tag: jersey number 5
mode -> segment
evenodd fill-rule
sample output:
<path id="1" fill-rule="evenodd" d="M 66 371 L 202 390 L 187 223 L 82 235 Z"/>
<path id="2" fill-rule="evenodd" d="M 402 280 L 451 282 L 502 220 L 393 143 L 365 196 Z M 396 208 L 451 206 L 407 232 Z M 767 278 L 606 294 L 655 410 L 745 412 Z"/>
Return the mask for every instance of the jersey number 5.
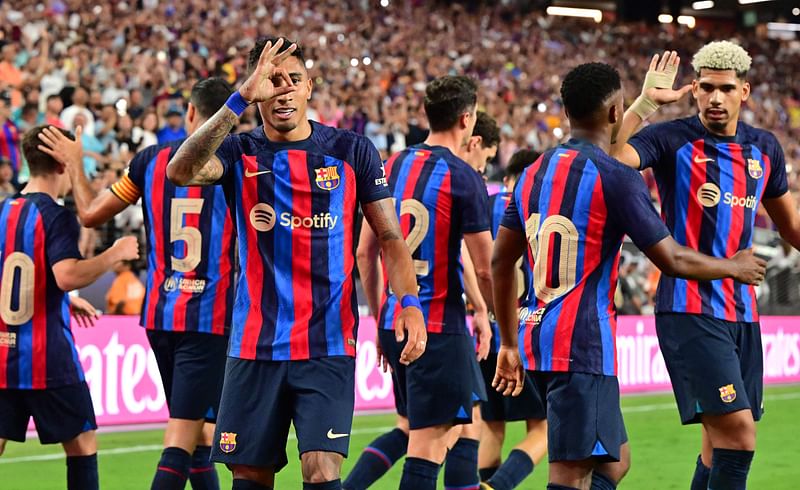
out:
<path id="1" fill-rule="evenodd" d="M 204 199 L 200 198 L 174 198 L 171 200 L 170 235 L 170 242 L 174 244 L 177 240 L 185 242 L 185 251 L 184 258 L 171 257 L 171 266 L 174 271 L 183 273 L 192 271 L 197 267 L 201 260 L 202 242 L 202 236 L 198 228 L 191 226 L 184 226 L 184 216 L 187 214 L 201 214 Z"/>
<path id="2" fill-rule="evenodd" d="M 3 266 L 0 291 L 0 316 L 6 325 L 21 325 L 30 321 L 34 313 L 34 299 L 35 283 L 34 264 L 31 258 L 22 252 L 13 252 L 6 259 Z M 12 296 L 15 283 L 18 284 L 18 299 L 16 309 L 12 306 Z M 17 282 L 17 274 L 19 274 Z"/>
<path id="3" fill-rule="evenodd" d="M 577 229 L 573 222 L 564 216 L 558 215 L 549 216 L 542 222 L 540 213 L 532 213 L 526 221 L 526 232 L 534 262 L 533 269 L 534 278 L 533 283 L 536 297 L 547 304 L 575 287 L 578 251 L 580 237 Z M 550 250 L 555 251 L 557 246 L 559 252 L 557 263 L 555 257 L 550 257 Z M 552 284 L 553 272 L 557 273 L 557 284 Z"/>

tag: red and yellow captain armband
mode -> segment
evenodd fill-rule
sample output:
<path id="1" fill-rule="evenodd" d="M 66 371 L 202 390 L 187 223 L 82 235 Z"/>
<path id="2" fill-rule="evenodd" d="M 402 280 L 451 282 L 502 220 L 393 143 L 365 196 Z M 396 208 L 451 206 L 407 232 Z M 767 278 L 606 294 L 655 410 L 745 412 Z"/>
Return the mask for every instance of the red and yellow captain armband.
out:
<path id="1" fill-rule="evenodd" d="M 123 201 L 130 205 L 132 205 L 136 203 L 141 195 L 139 188 L 135 185 L 128 175 L 126 173 L 119 181 L 112 185 L 111 192 Z"/>

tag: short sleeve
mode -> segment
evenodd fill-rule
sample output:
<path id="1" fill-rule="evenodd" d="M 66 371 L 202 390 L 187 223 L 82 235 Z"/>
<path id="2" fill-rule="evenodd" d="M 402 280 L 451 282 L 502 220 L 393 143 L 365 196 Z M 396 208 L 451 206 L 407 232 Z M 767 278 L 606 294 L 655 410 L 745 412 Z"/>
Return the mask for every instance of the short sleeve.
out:
<path id="1" fill-rule="evenodd" d="M 462 231 L 465 233 L 477 233 L 491 230 L 488 192 L 484 183 L 480 175 L 475 171 L 470 168 L 465 168 L 463 172 L 463 187 L 458 190 L 459 201 L 458 204 L 462 218 Z"/>
<path id="2" fill-rule="evenodd" d="M 644 170 L 651 167 L 656 167 L 668 152 L 666 135 L 665 131 L 671 131 L 665 125 L 669 123 L 656 123 L 648 126 L 642 129 L 629 140 L 629 144 L 635 149 L 639 156 L 640 162 L 640 166 L 639 170 Z"/>
<path id="3" fill-rule="evenodd" d="M 770 170 L 769 179 L 766 184 L 763 196 L 764 199 L 778 198 L 788 192 L 788 186 L 784 153 L 781 146 L 773 136 L 768 155 L 770 159 Z"/>
<path id="4" fill-rule="evenodd" d="M 516 183 L 508 205 L 506 208 L 501 221 L 501 225 L 507 228 L 518 231 L 525 231 L 524 223 L 527 217 L 521 215 L 521 205 L 522 183 L 528 173 L 526 169 Z"/>
<path id="5" fill-rule="evenodd" d="M 145 178 L 149 162 L 153 159 L 156 154 L 157 146 L 150 146 L 137 153 L 133 158 L 130 163 L 126 173 L 130 180 L 139 190 L 144 189 L 145 185 Z"/>
<path id="6" fill-rule="evenodd" d="M 628 235 L 634 243 L 640 250 L 644 251 L 670 235 L 669 231 L 653 205 L 647 188 L 641 175 L 636 171 L 625 166 L 621 163 L 617 163 L 617 168 L 607 174 L 611 181 L 603 184 L 609 218 L 615 222 L 621 231 Z"/>
<path id="7" fill-rule="evenodd" d="M 220 161 L 223 167 L 223 175 L 217 183 L 221 183 L 231 177 L 233 166 L 241 159 L 242 151 L 240 137 L 239 135 L 228 135 L 217 149 L 215 155 Z"/>
<path id="8" fill-rule="evenodd" d="M 45 222 L 46 250 L 49 265 L 52 266 L 61 261 L 67 259 L 83 259 L 78 247 L 80 227 L 74 214 L 62 207 L 53 204 L 54 211 L 50 213 Z"/>
<path id="9" fill-rule="evenodd" d="M 378 152 L 374 145 L 366 137 L 356 137 L 354 144 L 354 159 L 352 163 L 356 174 L 357 194 L 359 202 L 363 205 L 364 204 L 391 197 L 388 186 L 385 169 Z"/>

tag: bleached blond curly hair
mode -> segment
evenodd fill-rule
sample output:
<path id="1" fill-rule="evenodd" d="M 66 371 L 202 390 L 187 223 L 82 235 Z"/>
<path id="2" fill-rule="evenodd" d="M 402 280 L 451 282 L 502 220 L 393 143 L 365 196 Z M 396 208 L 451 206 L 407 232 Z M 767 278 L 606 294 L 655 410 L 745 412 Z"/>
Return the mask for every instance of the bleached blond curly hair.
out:
<path id="1" fill-rule="evenodd" d="M 751 66 L 752 60 L 745 49 L 731 41 L 716 41 L 706 44 L 693 56 L 692 65 L 698 76 L 702 68 L 717 70 L 734 70 L 739 78 L 743 78 Z"/>

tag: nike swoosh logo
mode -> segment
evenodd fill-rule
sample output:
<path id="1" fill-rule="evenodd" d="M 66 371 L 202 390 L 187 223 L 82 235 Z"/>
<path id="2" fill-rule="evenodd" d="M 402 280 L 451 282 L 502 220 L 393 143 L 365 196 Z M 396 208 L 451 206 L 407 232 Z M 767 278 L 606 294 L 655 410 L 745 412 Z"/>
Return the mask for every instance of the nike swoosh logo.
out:
<path id="1" fill-rule="evenodd" d="M 694 163 L 699 164 L 709 162 L 713 162 L 714 160 L 710 158 L 701 158 L 700 156 L 696 156 L 694 159 Z"/>
<path id="2" fill-rule="evenodd" d="M 329 429 L 327 433 L 327 438 L 330 439 L 337 439 L 349 436 L 350 435 L 346 433 L 342 434 L 338 434 L 333 432 L 333 429 Z"/>
<path id="3" fill-rule="evenodd" d="M 251 172 L 247 170 L 245 172 L 245 177 L 250 178 L 250 177 L 254 177 L 262 174 L 271 173 L 271 171 L 270 170 L 266 170 L 255 172 Z"/>

